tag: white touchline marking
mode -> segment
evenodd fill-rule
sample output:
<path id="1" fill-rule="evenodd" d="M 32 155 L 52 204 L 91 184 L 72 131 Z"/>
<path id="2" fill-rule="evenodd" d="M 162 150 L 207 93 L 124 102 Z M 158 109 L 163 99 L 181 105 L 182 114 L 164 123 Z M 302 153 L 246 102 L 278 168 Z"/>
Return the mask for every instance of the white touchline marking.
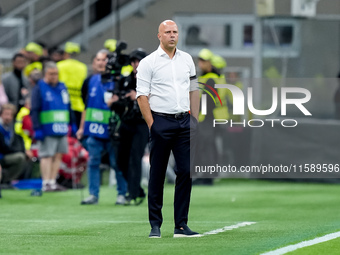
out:
<path id="1" fill-rule="evenodd" d="M 234 225 L 228 226 L 222 227 L 224 228 L 217 229 L 207 232 L 203 233 L 202 236 L 211 235 L 220 233 L 231 230 L 246 226 L 252 225 L 256 223 L 257 222 L 240 222 L 242 223 L 238 223 Z"/>
<path id="2" fill-rule="evenodd" d="M 316 238 L 311 240 L 305 241 L 292 245 L 291 245 L 261 254 L 262 255 L 281 255 L 298 249 L 301 248 L 314 245 L 320 243 L 328 241 L 340 237 L 340 231 L 334 233 L 328 234 L 324 236 Z"/>

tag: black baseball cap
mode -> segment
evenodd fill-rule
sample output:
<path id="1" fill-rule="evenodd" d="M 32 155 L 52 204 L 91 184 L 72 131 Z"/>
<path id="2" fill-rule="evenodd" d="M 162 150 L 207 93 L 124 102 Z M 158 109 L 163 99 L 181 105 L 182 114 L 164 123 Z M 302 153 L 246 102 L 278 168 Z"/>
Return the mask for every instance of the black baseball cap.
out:
<path id="1" fill-rule="evenodd" d="M 146 58 L 147 54 L 145 50 L 141 48 L 138 48 L 134 50 L 130 53 L 129 58 L 130 56 L 130 61 L 135 60 L 133 59 L 142 60 L 145 56 Z"/>

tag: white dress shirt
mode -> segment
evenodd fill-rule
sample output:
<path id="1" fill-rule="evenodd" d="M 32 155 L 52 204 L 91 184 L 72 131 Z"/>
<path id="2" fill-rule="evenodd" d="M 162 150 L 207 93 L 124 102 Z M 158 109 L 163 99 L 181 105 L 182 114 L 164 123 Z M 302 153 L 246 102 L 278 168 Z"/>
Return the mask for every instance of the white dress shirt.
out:
<path id="1" fill-rule="evenodd" d="M 141 60 L 137 69 L 137 98 L 142 95 L 149 96 L 149 102 L 151 110 L 156 112 L 172 114 L 189 111 L 190 109 L 189 91 L 193 91 L 198 89 L 195 66 L 191 56 L 187 53 L 177 49 L 173 58 L 171 59 L 161 47 L 159 46 L 157 50 Z"/>

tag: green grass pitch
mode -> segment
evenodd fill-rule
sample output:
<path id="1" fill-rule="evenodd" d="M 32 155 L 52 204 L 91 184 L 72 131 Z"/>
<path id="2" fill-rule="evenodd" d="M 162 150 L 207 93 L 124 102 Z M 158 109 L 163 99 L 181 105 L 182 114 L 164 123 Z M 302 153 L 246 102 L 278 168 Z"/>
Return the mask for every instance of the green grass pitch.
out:
<path id="1" fill-rule="evenodd" d="M 114 206 L 116 194 L 115 190 L 106 186 L 102 186 L 99 204 L 94 206 L 80 206 L 81 193 L 78 189 L 65 192 L 45 194 L 41 197 L 31 197 L 29 190 L 3 190 L 3 197 L 0 201 L 0 254 L 136 254 L 241 254 L 258 254 L 335 232 L 340 230 L 340 185 L 300 183 L 292 183 L 272 181 L 246 180 L 222 180 L 216 182 L 214 186 L 193 186 L 189 220 L 190 228 L 201 233 L 243 222 L 257 222 L 255 224 L 238 228 L 214 235 L 209 235 L 198 238 L 173 238 L 173 185 L 165 185 L 163 214 L 162 239 L 148 239 L 149 228 L 146 202 L 139 206 Z M 290 254 L 338 254 L 340 249 L 340 238 L 297 250 Z"/>

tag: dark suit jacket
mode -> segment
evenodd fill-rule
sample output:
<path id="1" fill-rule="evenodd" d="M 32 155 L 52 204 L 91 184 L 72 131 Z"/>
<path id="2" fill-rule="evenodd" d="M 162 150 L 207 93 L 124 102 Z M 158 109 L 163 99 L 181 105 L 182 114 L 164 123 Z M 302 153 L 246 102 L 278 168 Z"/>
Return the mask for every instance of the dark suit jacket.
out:
<path id="1" fill-rule="evenodd" d="M 18 79 L 13 72 L 11 72 L 3 75 L 2 82 L 4 86 L 6 94 L 8 98 L 8 102 L 14 104 L 17 108 L 19 103 L 20 88 L 20 84 Z M 24 87 L 27 89 L 29 89 L 29 82 L 27 78 L 22 74 L 22 78 Z"/>

